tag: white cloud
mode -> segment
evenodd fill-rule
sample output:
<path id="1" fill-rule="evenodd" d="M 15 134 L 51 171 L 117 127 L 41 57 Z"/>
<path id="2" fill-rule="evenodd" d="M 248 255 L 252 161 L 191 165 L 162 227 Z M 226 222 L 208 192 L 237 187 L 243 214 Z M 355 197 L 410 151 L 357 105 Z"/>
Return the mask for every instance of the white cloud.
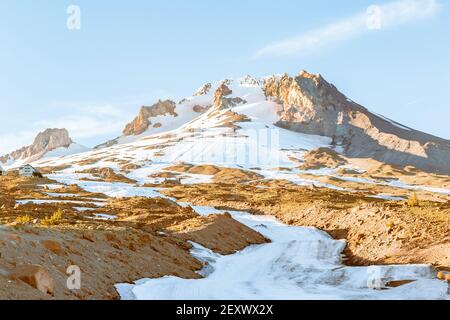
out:
<path id="1" fill-rule="evenodd" d="M 299 35 L 293 38 L 276 43 L 271 44 L 261 49 L 255 54 L 255 58 L 275 55 L 280 56 L 304 54 L 311 54 L 324 47 L 350 40 L 370 32 L 385 30 L 401 25 L 410 23 L 432 17 L 440 11 L 441 6 L 439 0 L 400 0 L 381 5 L 375 5 L 370 7 L 365 11 L 337 22 L 325 26 Z"/>

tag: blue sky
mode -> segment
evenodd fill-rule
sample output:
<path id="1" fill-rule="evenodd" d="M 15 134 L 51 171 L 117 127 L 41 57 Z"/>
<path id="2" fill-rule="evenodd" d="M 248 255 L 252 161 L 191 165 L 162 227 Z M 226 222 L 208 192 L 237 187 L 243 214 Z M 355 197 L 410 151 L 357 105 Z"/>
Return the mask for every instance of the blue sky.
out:
<path id="1" fill-rule="evenodd" d="M 450 101 L 447 96 L 450 91 L 450 3 L 443 0 L 356 1 L 242 0 L 213 1 L 207 0 L 183 1 L 179 0 L 157 1 L 135 0 L 126 1 L 60 0 L 1 0 L 0 7 L 0 107 L 3 120 L 0 130 L 0 154 L 31 142 L 37 132 L 48 127 L 67 127 L 75 141 L 91 146 L 119 135 L 121 130 L 137 113 L 139 106 L 151 104 L 158 98 L 180 98 L 188 95 L 203 83 L 248 74 L 260 76 L 286 72 L 296 74 L 302 69 L 321 74 L 352 99 L 372 110 L 411 127 L 450 139 Z M 370 5 L 379 4 L 383 10 L 382 29 L 368 30 L 360 19 Z M 68 5 L 78 5 L 81 10 L 81 30 L 68 30 L 66 26 Z"/>

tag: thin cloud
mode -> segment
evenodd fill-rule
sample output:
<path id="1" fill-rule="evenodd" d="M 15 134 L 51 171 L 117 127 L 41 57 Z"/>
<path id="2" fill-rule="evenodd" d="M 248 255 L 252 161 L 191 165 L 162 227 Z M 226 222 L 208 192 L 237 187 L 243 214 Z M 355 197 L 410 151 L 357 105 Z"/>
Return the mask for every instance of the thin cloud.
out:
<path id="1" fill-rule="evenodd" d="M 439 0 L 402 0 L 380 5 L 374 5 L 370 7 L 365 11 L 342 20 L 328 25 L 322 28 L 316 29 L 299 35 L 293 38 L 276 43 L 271 44 L 257 51 L 253 58 L 258 58 L 264 56 L 282 56 L 314 53 L 319 49 L 356 38 L 370 32 L 385 30 L 398 26 L 429 18 L 434 16 L 440 11 L 441 5 Z"/>

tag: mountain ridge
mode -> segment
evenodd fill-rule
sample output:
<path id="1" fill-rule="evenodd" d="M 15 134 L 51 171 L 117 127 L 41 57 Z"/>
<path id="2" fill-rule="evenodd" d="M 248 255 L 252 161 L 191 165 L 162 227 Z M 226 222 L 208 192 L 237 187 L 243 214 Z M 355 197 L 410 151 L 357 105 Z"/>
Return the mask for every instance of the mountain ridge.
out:
<path id="1" fill-rule="evenodd" d="M 165 134 L 175 131 L 182 132 L 202 131 L 206 127 L 228 127 L 234 129 L 234 135 L 244 122 L 260 121 L 258 127 L 267 127 L 273 126 L 297 133 L 330 138 L 332 147 L 347 157 L 373 159 L 387 164 L 401 166 L 412 166 L 427 172 L 450 175 L 450 141 L 408 127 L 372 112 L 350 99 L 321 76 L 302 71 L 294 77 L 285 74 L 256 79 L 248 75 L 240 79 L 226 79 L 214 84 L 209 82 L 197 89 L 192 96 L 183 99 L 177 103 L 171 100 L 160 100 L 150 106 L 142 106 L 134 119 L 125 126 L 121 136 L 93 148 L 99 150 L 138 141 L 150 136 Z M 59 147 L 66 148 L 73 142 L 68 135 L 67 131 L 58 133 L 54 141 L 43 136 L 31 146 L 20 149 L 0 159 L 4 163 L 12 160 L 25 159 L 33 162 L 43 157 L 47 152 Z"/>
<path id="2" fill-rule="evenodd" d="M 343 146 L 346 155 L 351 157 L 372 158 L 387 163 L 397 165 L 411 165 L 426 171 L 450 174 L 450 167 L 448 163 L 450 159 L 450 141 L 445 139 L 415 130 L 371 112 L 366 108 L 350 100 L 333 85 L 329 83 L 320 75 L 314 75 L 302 70 L 298 76 L 292 77 L 285 74 L 280 78 L 270 78 L 266 81 L 264 90 L 267 97 L 275 98 L 283 107 L 278 126 L 294 131 L 325 136 L 332 138 L 334 144 Z"/>
<path id="3" fill-rule="evenodd" d="M 348 98 L 320 75 L 311 74 L 303 70 L 296 77 L 285 74 L 256 79 L 248 75 L 238 80 L 226 79 L 214 84 L 209 82 L 199 88 L 193 95 L 176 103 L 170 100 L 160 101 L 150 107 L 141 107 L 137 117 L 125 127 L 122 136 L 96 147 L 98 149 L 132 141 L 133 137 L 137 138 L 153 134 L 170 131 L 192 121 L 211 108 L 218 110 L 230 110 L 236 106 L 249 104 L 260 100 L 251 89 L 257 88 L 262 90 L 266 100 L 279 104 L 278 119 L 271 124 L 292 131 L 331 138 L 333 146 L 340 147 L 346 156 L 358 158 L 370 158 L 390 164 L 404 166 L 414 166 L 424 171 L 450 175 L 450 141 L 405 126 L 375 113 Z"/>

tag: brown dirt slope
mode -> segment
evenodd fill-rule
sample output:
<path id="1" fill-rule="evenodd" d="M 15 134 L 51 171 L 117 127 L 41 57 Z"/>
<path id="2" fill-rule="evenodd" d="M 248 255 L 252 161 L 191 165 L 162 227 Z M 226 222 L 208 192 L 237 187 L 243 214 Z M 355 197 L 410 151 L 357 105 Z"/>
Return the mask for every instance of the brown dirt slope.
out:
<path id="1" fill-rule="evenodd" d="M 230 253 L 243 249 L 246 245 L 263 243 L 266 241 L 261 235 L 226 216 L 204 218 L 199 216 L 189 207 L 182 207 L 167 199 L 132 198 L 128 199 L 107 199 L 104 195 L 88 193 L 73 185 L 53 192 L 78 193 L 77 200 L 95 197 L 106 201 L 106 206 L 98 207 L 85 203 L 82 207 L 89 207 L 92 211 L 77 211 L 73 207 L 81 204 L 59 203 L 16 205 L 16 198 L 59 200 L 44 194 L 45 190 L 37 185 L 55 182 L 47 179 L 27 179 L 16 177 L 1 177 L 0 184 L 0 299 L 119 299 L 114 285 L 120 283 L 130 283 L 139 279 L 172 275 L 184 278 L 199 278 L 197 271 L 203 267 L 201 263 L 192 257 L 189 252 L 191 245 L 186 241 L 195 239 L 206 247 L 221 253 Z M 54 294 L 47 294 L 11 275 L 21 270 L 28 270 L 38 268 L 48 274 L 54 284 Z M 82 290 L 68 290 L 66 284 L 68 266 L 78 265 L 82 273 Z M 117 219 L 105 221 L 96 219 L 94 215 L 99 213 L 116 215 Z M 26 279 L 31 279 L 32 274 L 28 274 Z M 59 210 L 60 215 L 52 215 Z"/>

